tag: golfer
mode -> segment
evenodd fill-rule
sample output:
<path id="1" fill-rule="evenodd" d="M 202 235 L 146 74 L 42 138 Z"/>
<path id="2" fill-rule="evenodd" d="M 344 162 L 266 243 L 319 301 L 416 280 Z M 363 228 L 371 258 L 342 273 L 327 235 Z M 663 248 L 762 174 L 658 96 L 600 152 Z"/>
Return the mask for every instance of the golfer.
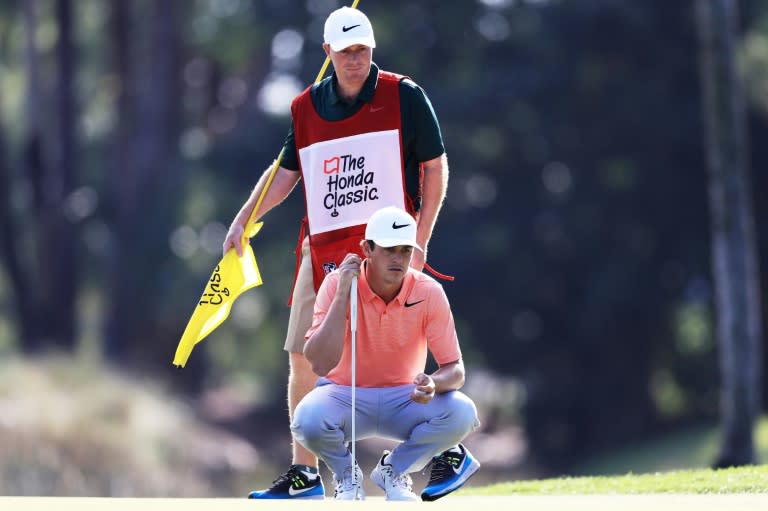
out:
<path id="1" fill-rule="evenodd" d="M 295 97 L 292 106 L 292 125 L 287 137 L 280 166 L 256 215 L 257 220 L 285 199 L 301 179 L 304 191 L 307 214 L 300 229 L 297 267 L 284 349 L 289 352 L 288 408 L 291 418 L 297 404 L 313 388 L 317 378 L 303 355 L 305 334 L 311 323 L 316 292 L 326 274 L 339 266 L 347 252 L 361 255 L 359 243 L 362 238 L 366 221 L 378 208 L 393 205 L 412 213 L 417 220 L 417 241 L 424 250 L 414 254 L 410 265 L 420 272 L 425 265 L 427 246 L 446 191 L 448 168 L 440 128 L 432 106 L 423 90 L 408 78 L 380 70 L 372 61 L 372 50 L 376 45 L 370 20 L 359 10 L 344 7 L 331 13 L 325 22 L 323 47 L 333 64 L 334 74 Z M 317 469 L 317 458 L 294 441 L 292 464 L 286 473 L 278 477 L 270 488 L 249 493 L 249 497 L 257 499 L 280 499 L 322 497 L 325 489 Z M 241 241 L 247 220 L 269 178 L 266 170 L 231 225 L 223 245 L 224 254 L 232 248 L 242 255 Z M 455 459 L 446 453 L 445 463 Z"/>
<path id="2" fill-rule="evenodd" d="M 291 428 L 296 439 L 326 463 L 334 474 L 335 499 L 350 500 L 363 493 L 361 472 L 347 447 L 351 437 L 351 364 L 356 363 L 356 432 L 359 439 L 378 436 L 402 441 L 391 452 L 385 451 L 371 474 L 371 480 L 385 491 L 387 500 L 420 500 L 412 490 L 411 472 L 423 469 L 431 460 L 459 442 L 479 425 L 474 402 L 458 390 L 464 384 L 465 372 L 450 306 L 442 287 L 430 277 L 409 267 L 414 251 L 419 249 L 416 222 L 407 212 L 395 207 L 386 207 L 374 213 L 368 222 L 362 247 L 365 259 L 348 253 L 339 269 L 328 275 L 319 290 L 304 352 L 315 373 L 321 375 L 316 387 L 298 405 Z M 455 454 L 456 462 L 444 477 L 430 481 L 422 494 L 422 500 L 433 500 L 461 486 L 481 466 L 461 445 Z M 353 276 L 357 276 L 358 312 L 355 361 L 351 361 L 351 337 L 348 311 Z M 431 374 L 424 373 L 428 349 L 440 367 Z"/>

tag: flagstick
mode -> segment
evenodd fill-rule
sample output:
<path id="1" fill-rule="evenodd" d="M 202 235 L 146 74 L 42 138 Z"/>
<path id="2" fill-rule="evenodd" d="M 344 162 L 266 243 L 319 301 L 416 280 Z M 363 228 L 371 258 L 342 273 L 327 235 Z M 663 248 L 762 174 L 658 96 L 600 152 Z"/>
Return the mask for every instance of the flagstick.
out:
<path id="1" fill-rule="evenodd" d="M 284 145 L 272 166 L 267 180 L 249 216 L 248 221 L 244 224 L 245 226 L 242 242 L 244 244 L 249 241 L 249 226 L 254 223 L 257 212 L 263 201 L 267 192 L 271 185 L 282 160 L 285 148 Z M 325 74 L 330 63 L 330 57 L 327 56 L 314 82 L 316 84 L 320 82 Z M 360 0 L 354 0 L 351 8 L 355 9 L 359 3 Z"/>
<path id="2" fill-rule="evenodd" d="M 357 277 L 353 276 L 350 294 L 350 311 L 351 333 L 351 408 L 352 412 L 351 419 L 351 445 L 353 480 L 355 491 L 354 499 L 358 500 L 358 487 L 357 474 L 356 451 L 355 443 L 356 437 L 356 341 L 357 319 Z"/>

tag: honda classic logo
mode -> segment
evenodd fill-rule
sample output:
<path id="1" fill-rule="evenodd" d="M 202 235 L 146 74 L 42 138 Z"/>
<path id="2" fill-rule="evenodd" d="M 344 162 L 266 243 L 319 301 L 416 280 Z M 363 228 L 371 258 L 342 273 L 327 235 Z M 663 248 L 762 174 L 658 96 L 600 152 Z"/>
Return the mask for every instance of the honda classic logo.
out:
<path id="1" fill-rule="evenodd" d="M 322 201 L 325 209 L 331 211 L 330 216 L 335 217 L 339 216 L 338 209 L 348 205 L 377 200 L 379 196 L 377 187 L 373 186 L 374 172 L 365 170 L 365 156 L 356 157 L 350 154 L 324 159 L 323 171 L 327 178 L 327 193 Z"/>
<path id="2" fill-rule="evenodd" d="M 383 205 L 395 205 L 405 210 L 405 200 L 399 130 L 369 132 L 357 135 L 316 142 L 299 150 L 299 154 L 306 197 L 309 228 L 314 235 L 365 224 L 370 216 Z"/>

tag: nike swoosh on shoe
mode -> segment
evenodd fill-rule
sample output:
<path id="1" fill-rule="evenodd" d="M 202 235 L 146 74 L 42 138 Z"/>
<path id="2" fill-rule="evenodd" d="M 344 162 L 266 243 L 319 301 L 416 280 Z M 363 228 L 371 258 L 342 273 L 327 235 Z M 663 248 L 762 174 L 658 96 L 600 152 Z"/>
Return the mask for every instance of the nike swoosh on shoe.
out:
<path id="1" fill-rule="evenodd" d="M 289 495 L 291 496 L 295 496 L 303 494 L 314 489 L 314 487 L 310 487 L 301 489 L 296 489 L 292 486 L 290 486 L 288 490 Z"/>
<path id="2" fill-rule="evenodd" d="M 460 474 L 464 467 L 466 463 L 468 456 L 465 455 L 461 463 L 458 467 L 453 467 L 451 464 L 451 467 L 455 474 Z"/>

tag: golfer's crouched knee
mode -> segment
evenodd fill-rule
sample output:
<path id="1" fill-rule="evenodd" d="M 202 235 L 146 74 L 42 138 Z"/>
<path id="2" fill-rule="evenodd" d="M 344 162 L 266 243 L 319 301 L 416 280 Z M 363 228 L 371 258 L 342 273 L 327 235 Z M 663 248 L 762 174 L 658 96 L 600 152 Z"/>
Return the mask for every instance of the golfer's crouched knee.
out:
<path id="1" fill-rule="evenodd" d="M 322 407 L 314 406 L 312 402 L 305 399 L 300 402 L 295 411 L 293 419 L 290 427 L 295 439 L 306 448 L 315 453 L 330 433 L 330 429 L 323 416 Z"/>
<path id="2" fill-rule="evenodd" d="M 450 414 L 449 422 L 453 430 L 462 438 L 478 428 L 480 424 L 474 402 L 466 395 L 459 391 L 447 393 L 446 397 L 450 397 Z"/>

